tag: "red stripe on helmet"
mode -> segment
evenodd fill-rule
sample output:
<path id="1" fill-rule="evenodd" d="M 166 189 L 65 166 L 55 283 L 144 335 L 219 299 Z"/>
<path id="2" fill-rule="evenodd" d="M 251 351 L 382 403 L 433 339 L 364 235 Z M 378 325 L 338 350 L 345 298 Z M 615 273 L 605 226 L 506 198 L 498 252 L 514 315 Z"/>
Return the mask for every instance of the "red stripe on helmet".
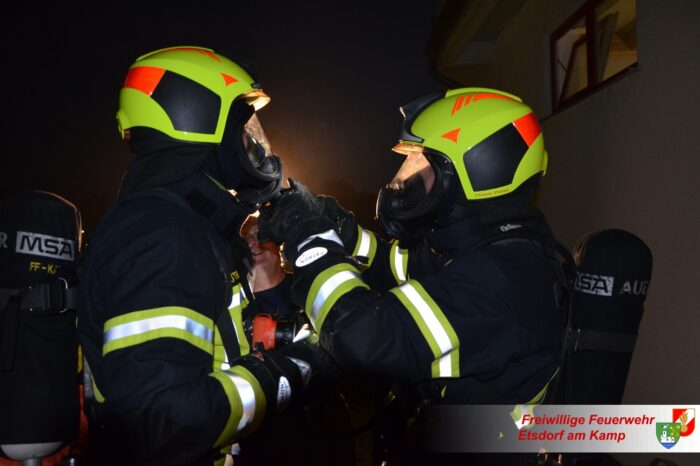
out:
<path id="1" fill-rule="evenodd" d="M 456 99 L 451 112 L 451 115 L 453 115 L 460 109 L 462 105 L 462 101 L 464 100 L 464 96 L 462 95 Z"/>
<path id="2" fill-rule="evenodd" d="M 132 88 L 142 92 L 150 96 L 154 91 L 165 72 L 165 69 L 145 66 L 131 68 L 128 73 L 123 86 L 125 88 Z"/>
<path id="3" fill-rule="evenodd" d="M 475 102 L 479 100 L 490 99 L 499 99 L 514 100 L 506 96 L 500 94 L 490 93 L 480 93 L 475 95 L 474 96 L 473 101 Z"/>
<path id="4" fill-rule="evenodd" d="M 208 50 L 190 47 L 178 47 L 174 48 L 171 48 L 164 51 L 187 51 L 194 52 L 206 55 L 215 60 L 221 63 L 221 59 L 213 52 Z"/>
<path id="5" fill-rule="evenodd" d="M 534 113 L 530 113 L 514 121 L 513 124 L 523 139 L 529 147 L 539 135 L 542 132 Z"/>

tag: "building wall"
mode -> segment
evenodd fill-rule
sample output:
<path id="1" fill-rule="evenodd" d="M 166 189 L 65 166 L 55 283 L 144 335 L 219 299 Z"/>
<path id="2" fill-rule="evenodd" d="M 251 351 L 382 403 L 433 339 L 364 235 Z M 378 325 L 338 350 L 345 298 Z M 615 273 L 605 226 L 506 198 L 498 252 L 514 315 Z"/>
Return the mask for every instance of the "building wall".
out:
<path id="1" fill-rule="evenodd" d="M 700 2 L 692 0 L 638 0 L 638 69 L 561 112 L 551 115 L 548 42 L 550 34 L 582 4 L 581 0 L 529 0 L 499 35 L 493 69 L 484 75 L 463 76 L 462 82 L 479 81 L 514 93 L 530 104 L 541 119 L 550 158 L 549 172 L 544 181 L 539 203 L 562 242 L 570 247 L 583 233 L 602 228 L 621 228 L 634 232 L 650 246 L 654 255 L 654 269 L 646 308 L 624 398 L 625 403 L 700 403 L 700 373 L 696 347 L 700 332 L 700 273 L 698 267 L 700 232 L 700 197 L 697 180 L 700 175 L 700 85 L 700 30 L 695 22 L 700 16 Z"/>

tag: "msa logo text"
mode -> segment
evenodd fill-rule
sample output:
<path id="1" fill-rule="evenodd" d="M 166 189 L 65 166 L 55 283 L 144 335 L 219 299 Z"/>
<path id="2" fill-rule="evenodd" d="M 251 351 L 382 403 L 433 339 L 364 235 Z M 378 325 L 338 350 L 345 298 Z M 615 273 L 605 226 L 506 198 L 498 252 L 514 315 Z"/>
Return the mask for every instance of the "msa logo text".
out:
<path id="1" fill-rule="evenodd" d="M 74 260 L 75 256 L 75 246 L 74 241 L 57 237 L 29 232 L 17 231 L 16 252 L 65 260 Z"/>
<path id="2" fill-rule="evenodd" d="M 606 296 L 612 296 L 612 293 L 614 281 L 614 277 L 610 276 L 599 275 L 577 272 L 575 284 L 575 289 L 581 292 L 595 295 Z"/>

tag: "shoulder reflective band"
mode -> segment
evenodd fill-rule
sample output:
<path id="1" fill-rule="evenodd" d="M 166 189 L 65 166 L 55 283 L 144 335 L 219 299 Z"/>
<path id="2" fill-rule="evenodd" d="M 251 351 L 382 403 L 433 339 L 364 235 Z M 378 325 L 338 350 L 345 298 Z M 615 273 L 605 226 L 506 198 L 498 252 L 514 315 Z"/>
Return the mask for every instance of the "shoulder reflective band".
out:
<path id="1" fill-rule="evenodd" d="M 342 263 L 333 266 L 320 273 L 314 280 L 307 296 L 305 305 L 305 309 L 309 318 L 315 329 L 319 332 L 328 313 L 332 307 L 342 295 L 357 287 L 369 288 L 361 279 L 358 270 L 350 264 Z"/>
<path id="2" fill-rule="evenodd" d="M 394 241 L 391 246 L 390 255 L 390 267 L 393 275 L 398 285 L 403 284 L 407 279 L 408 253 L 408 249 L 402 249 L 398 247 L 398 241 Z"/>
<path id="3" fill-rule="evenodd" d="M 243 326 L 242 310 L 246 308 L 249 302 L 240 283 L 238 283 L 233 287 L 232 298 L 229 308 L 229 313 L 232 320 L 239 346 L 241 355 L 241 357 L 250 353 L 250 347 Z"/>
<path id="4" fill-rule="evenodd" d="M 459 340 L 453 328 L 439 307 L 417 280 L 410 280 L 403 285 L 390 290 L 408 310 L 428 343 L 435 358 L 431 366 L 431 373 L 433 377 L 459 377 Z"/>
<path id="5" fill-rule="evenodd" d="M 364 229 L 358 225 L 358 233 L 357 242 L 351 255 L 357 257 L 367 257 L 368 259 L 367 263 L 362 267 L 365 269 L 371 267 L 373 261 L 376 254 L 377 242 L 375 235 L 370 231 Z"/>
<path id="6" fill-rule="evenodd" d="M 221 384 L 228 399 L 230 407 L 230 414 L 225 426 L 216 442 L 215 447 L 221 446 L 232 440 L 250 426 L 257 426 L 263 421 L 266 405 L 265 397 L 258 382 L 250 372 L 241 366 L 236 366 L 226 371 L 214 371 L 210 375 L 218 380 Z"/>
<path id="7" fill-rule="evenodd" d="M 215 331 L 213 351 L 213 369 L 227 370 L 230 369 L 230 365 L 227 354 L 224 347 L 222 338 L 220 334 L 219 330 L 215 325 Z"/>
<path id="8" fill-rule="evenodd" d="M 213 354 L 214 325 L 212 320 L 197 312 L 183 307 L 172 306 L 140 311 L 136 311 L 110 319 L 104 324 L 103 347 L 103 356 L 112 351 L 132 346 L 162 338 L 177 338 L 185 341 L 208 353 Z"/>

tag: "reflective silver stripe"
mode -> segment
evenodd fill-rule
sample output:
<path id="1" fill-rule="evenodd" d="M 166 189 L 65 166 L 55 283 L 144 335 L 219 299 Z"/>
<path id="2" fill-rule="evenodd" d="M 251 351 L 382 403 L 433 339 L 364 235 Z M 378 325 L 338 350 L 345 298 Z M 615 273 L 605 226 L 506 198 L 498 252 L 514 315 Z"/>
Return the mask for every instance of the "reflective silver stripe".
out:
<path id="1" fill-rule="evenodd" d="M 403 265 L 404 256 L 401 252 L 401 250 L 398 246 L 394 248 L 395 265 L 396 267 L 396 273 L 398 278 L 401 283 L 405 282 L 407 280 L 406 275 L 404 271 L 404 263 Z"/>
<path id="2" fill-rule="evenodd" d="M 320 288 L 313 302 L 311 314 L 314 321 L 318 320 L 318 315 L 325 301 L 328 299 L 332 292 L 345 282 L 354 278 L 360 279 L 359 273 L 345 270 L 337 273 L 326 280 Z"/>
<path id="3" fill-rule="evenodd" d="M 452 375 L 450 352 L 454 349 L 447 333 L 438 319 L 433 310 L 416 289 L 415 289 L 410 282 L 399 287 L 420 314 L 441 351 L 442 356 L 439 363 L 441 377 L 449 377 Z"/>
<path id="4" fill-rule="evenodd" d="M 242 287 L 240 287 L 238 293 L 233 293 L 231 302 L 229 306 L 229 310 L 233 309 L 242 305 L 243 301 L 245 300 L 245 296 Z M 233 325 L 237 340 L 240 342 L 241 338 L 238 332 L 238 328 L 233 321 Z M 227 355 L 225 361 L 227 364 L 228 362 Z"/>
<path id="5" fill-rule="evenodd" d="M 241 305 L 245 299 L 244 293 L 242 287 L 240 287 L 238 292 L 236 293 L 232 293 L 232 298 L 230 303 L 229 308 L 230 309 L 237 307 Z"/>
<path id="6" fill-rule="evenodd" d="M 167 315 L 154 317 L 118 325 L 105 332 L 103 344 L 106 344 L 116 340 L 146 333 L 150 331 L 168 328 L 174 328 L 186 331 L 191 334 L 208 342 L 213 341 L 213 330 L 202 324 L 194 320 L 184 316 L 176 315 Z"/>
<path id="7" fill-rule="evenodd" d="M 241 400 L 242 410 L 241 417 L 236 428 L 236 433 L 240 432 L 252 422 L 255 416 L 256 402 L 254 390 L 251 384 L 244 378 L 236 374 L 227 371 L 226 373 L 235 385 Z"/>
<path id="8" fill-rule="evenodd" d="M 359 256 L 368 257 L 370 249 L 371 243 L 371 239 L 370 234 L 366 229 L 361 229 L 360 244 L 356 255 Z"/>
<path id="9" fill-rule="evenodd" d="M 228 356 L 225 350 L 225 348 L 223 353 L 224 355 L 224 359 L 221 364 L 221 370 L 225 371 L 229 369 L 230 369 L 230 364 L 228 358 Z"/>
<path id="10" fill-rule="evenodd" d="M 310 236 L 304 240 L 298 245 L 297 250 L 299 251 L 304 246 L 309 243 L 314 239 L 319 238 L 329 240 L 339 244 L 342 248 L 343 244 L 342 242 L 335 231 L 335 230 L 331 229 L 321 233 Z"/>
<path id="11" fill-rule="evenodd" d="M 439 370 L 440 376 L 448 377 L 452 377 L 452 352 L 444 355 L 439 358 L 438 362 L 439 366 Z"/>

